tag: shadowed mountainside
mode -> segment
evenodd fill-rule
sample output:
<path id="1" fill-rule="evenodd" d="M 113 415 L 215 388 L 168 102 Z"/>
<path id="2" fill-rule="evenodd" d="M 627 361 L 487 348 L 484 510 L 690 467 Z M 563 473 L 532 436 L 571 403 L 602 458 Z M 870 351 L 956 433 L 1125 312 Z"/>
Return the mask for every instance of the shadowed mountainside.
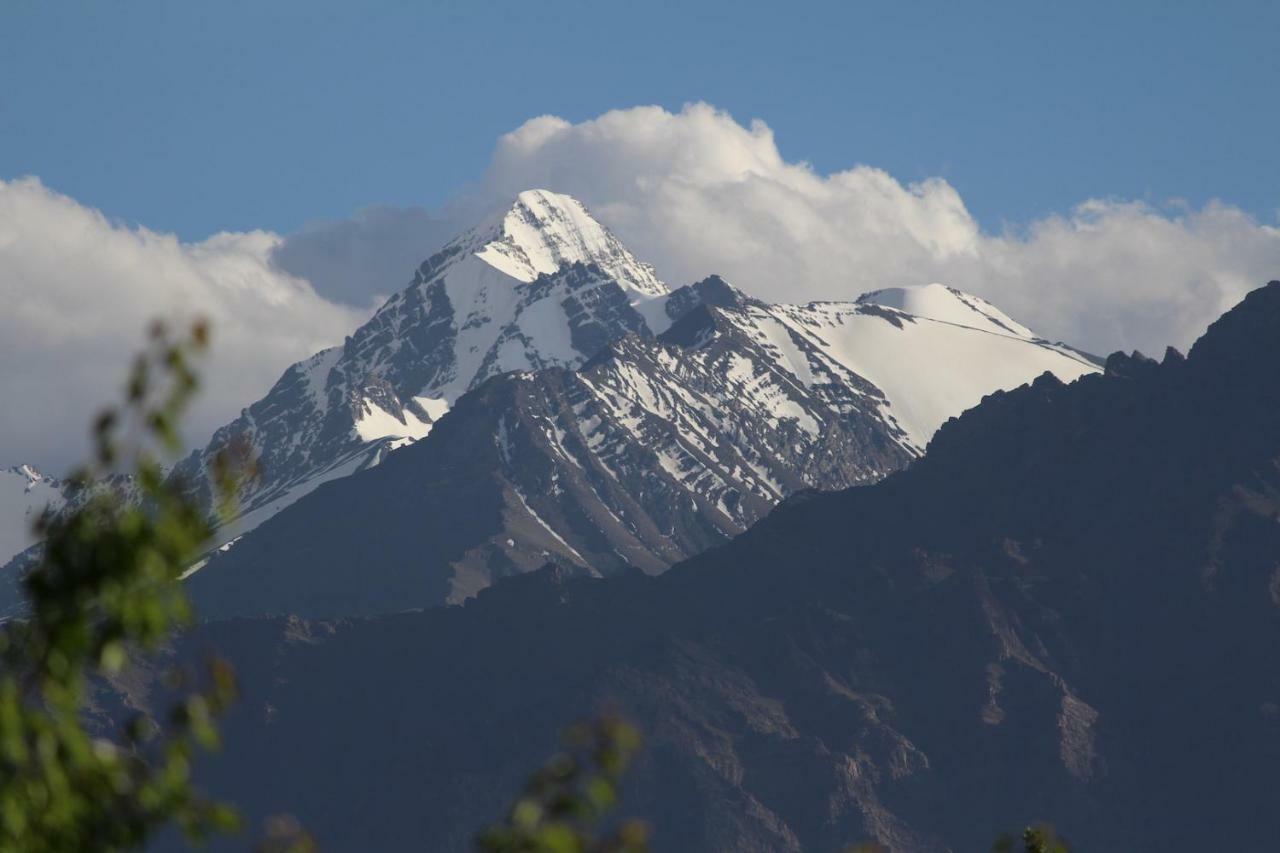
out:
<path id="1" fill-rule="evenodd" d="M 291 810 L 330 849 L 466 849 L 473 830 L 494 817 L 566 723 L 604 702 L 627 711 L 647 733 L 647 748 L 627 791 L 626 809 L 653 822 L 656 850 L 827 850 L 872 837 L 897 850 L 984 850 L 999 830 L 1049 818 L 1082 850 L 1249 849 L 1280 834 L 1280 668 L 1280 299 L 1280 282 L 1271 282 L 1215 323 L 1185 358 L 1170 350 L 1162 362 L 1116 354 L 1103 374 L 1065 385 L 1048 375 L 1018 390 L 997 393 L 938 431 L 925 458 L 874 486 L 794 497 L 738 538 L 653 578 L 634 571 L 603 581 L 549 569 L 502 582 L 461 607 L 341 622 L 265 619 L 208 623 L 182 642 L 184 652 L 213 646 L 232 658 L 244 679 L 245 699 L 227 721 L 225 753 L 200 768 L 213 790 L 239 801 L 251 817 Z"/>

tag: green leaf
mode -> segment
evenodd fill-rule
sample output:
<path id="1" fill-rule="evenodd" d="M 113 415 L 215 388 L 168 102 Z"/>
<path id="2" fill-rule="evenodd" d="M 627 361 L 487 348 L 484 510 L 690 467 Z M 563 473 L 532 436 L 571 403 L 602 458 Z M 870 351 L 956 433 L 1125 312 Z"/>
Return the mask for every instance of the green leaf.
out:
<path id="1" fill-rule="evenodd" d="M 123 642 L 114 639 L 103 646 L 100 655 L 100 665 L 104 671 L 110 674 L 118 673 L 123 667 L 127 659 L 127 654 Z"/>

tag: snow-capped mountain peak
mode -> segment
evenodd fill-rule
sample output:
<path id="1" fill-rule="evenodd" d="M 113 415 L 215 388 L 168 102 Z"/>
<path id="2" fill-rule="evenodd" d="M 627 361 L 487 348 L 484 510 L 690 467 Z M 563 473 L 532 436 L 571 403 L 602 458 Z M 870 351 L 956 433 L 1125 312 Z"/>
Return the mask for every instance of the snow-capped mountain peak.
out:
<path id="1" fill-rule="evenodd" d="M 522 282 L 531 282 L 540 274 L 553 274 L 574 263 L 593 264 L 640 297 L 658 297 L 669 291 L 650 266 L 639 261 L 605 228 L 590 215 L 583 204 L 573 197 L 540 189 L 531 189 L 519 194 L 510 207 L 460 239 L 464 243 L 483 243 L 473 254 L 500 271 Z"/>
<path id="2" fill-rule="evenodd" d="M 982 298 L 939 283 L 918 286 L 886 288 L 865 293 L 855 301 L 860 304 L 871 304 L 894 309 L 919 318 L 937 321 L 1030 340 L 1039 340 L 1037 335 Z"/>
<path id="3" fill-rule="evenodd" d="M 458 398 L 494 374 L 559 367 L 574 369 L 614 339 L 630 333 L 651 336 L 669 327 L 668 290 L 650 266 L 639 261 L 572 196 L 530 189 L 422 262 L 408 286 L 394 295 L 343 343 L 289 368 L 268 395 L 219 432 L 206 452 L 192 456 L 178 474 L 197 482 L 210 454 L 228 442 L 250 440 L 262 477 L 242 497 L 245 523 L 228 528 L 232 533 L 281 508 L 324 481 L 376 463 L 385 452 L 423 438 Z"/>
<path id="4" fill-rule="evenodd" d="M 570 196 L 535 188 L 524 192 L 423 262 L 411 280 L 343 343 L 289 368 L 269 394 L 216 434 L 209 447 L 179 465 L 176 475 L 198 484 L 212 455 L 229 442 L 249 443 L 261 476 L 241 494 L 242 517 L 219 534 L 224 541 L 245 532 L 321 485 L 376 464 L 398 447 L 427 438 L 446 411 L 497 374 L 585 370 L 583 380 L 567 379 L 586 398 L 600 398 L 601 416 L 621 424 L 616 443 L 649 460 L 633 470 L 697 482 L 698 499 L 714 509 L 714 530 L 736 532 L 794 488 L 844 485 L 876 478 L 921 452 L 938 426 L 994 389 L 1013 387 L 1049 369 L 1068 380 L 1099 367 L 1041 339 L 984 301 L 941 285 L 876 291 L 851 304 L 771 305 L 749 297 L 716 276 L 672 291 Z M 666 563 L 680 555 L 655 540 L 651 545 Z M 588 429 L 587 444 L 607 440 L 605 434 Z"/>
<path id="5" fill-rule="evenodd" d="M 379 371 L 402 394 L 451 402 L 490 375 L 515 370 L 536 370 L 552 366 L 576 367 L 610 339 L 630 331 L 657 334 L 671 322 L 664 309 L 669 290 L 648 264 L 640 262 L 572 196 L 536 189 L 522 192 L 508 205 L 445 246 L 421 265 L 411 286 L 390 299 L 346 346 L 340 363 L 387 364 L 390 372 Z"/>

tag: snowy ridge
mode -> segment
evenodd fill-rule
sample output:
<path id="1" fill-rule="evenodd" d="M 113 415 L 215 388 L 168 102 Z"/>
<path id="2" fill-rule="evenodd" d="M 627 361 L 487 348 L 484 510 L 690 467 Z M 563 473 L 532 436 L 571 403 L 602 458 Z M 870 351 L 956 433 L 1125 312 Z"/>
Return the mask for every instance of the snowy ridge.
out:
<path id="1" fill-rule="evenodd" d="M 816 303 L 804 306 L 757 306 L 755 312 L 788 330 L 794 342 L 804 342 L 808 370 L 820 369 L 828 375 L 861 377 L 884 393 L 883 418 L 904 433 L 903 445 L 915 454 L 923 452 L 930 438 L 946 420 L 976 405 L 986 394 L 1023 385 L 1047 370 L 1066 382 L 1100 370 L 1099 366 L 1073 351 L 1044 341 L 997 311 L 943 312 L 931 305 L 938 317 L 917 316 L 894 310 L 880 310 L 879 304 L 860 299 L 856 304 Z M 928 299 L 936 285 L 920 288 Z M 905 303 L 918 302 L 908 288 Z M 948 288 L 947 293 L 979 301 Z"/>
<path id="2" fill-rule="evenodd" d="M 543 190 L 531 190 L 520 193 L 513 206 L 501 215 L 501 225 L 490 231 L 483 226 L 477 231 L 486 238 L 483 247 L 474 253 L 476 257 L 519 281 L 531 282 L 540 274 L 552 274 L 574 263 L 593 264 L 628 290 L 639 296 L 656 297 L 668 292 L 649 265 L 639 262 L 611 233 L 592 218 L 580 202 L 570 197 Z M 478 242 L 474 236 L 468 235 L 463 241 Z"/>
<path id="3" fill-rule="evenodd" d="M 881 289 L 864 294 L 855 301 L 860 304 L 872 304 L 895 309 L 913 316 L 1017 337 L 1028 340 L 1040 340 L 1033 332 L 981 298 L 938 283 L 920 286 Z"/>

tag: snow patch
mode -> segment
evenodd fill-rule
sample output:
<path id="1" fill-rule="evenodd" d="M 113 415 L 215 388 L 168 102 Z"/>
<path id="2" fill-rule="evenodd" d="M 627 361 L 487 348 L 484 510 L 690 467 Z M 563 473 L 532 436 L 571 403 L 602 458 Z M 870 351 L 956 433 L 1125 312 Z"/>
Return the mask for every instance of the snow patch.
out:
<path id="1" fill-rule="evenodd" d="M 446 414 L 450 407 L 449 403 L 446 399 L 440 398 L 433 398 L 425 396 L 417 396 L 412 399 L 426 412 L 433 422 L 437 421 Z"/>
<path id="2" fill-rule="evenodd" d="M 1097 366 L 1037 342 L 1033 333 L 1026 337 L 990 331 L 947 321 L 922 318 L 897 326 L 876 315 L 860 313 L 855 305 L 823 303 L 800 309 L 774 308 L 775 315 L 802 334 L 837 364 L 874 384 L 887 397 L 887 413 L 908 435 L 911 446 L 922 452 L 935 431 L 949 418 L 975 406 L 986 394 L 1021 386 L 1048 370 L 1066 383 L 1098 370 Z"/>
<path id="3" fill-rule="evenodd" d="M 396 416 L 369 399 L 365 399 L 362 403 L 362 415 L 354 424 L 355 431 L 364 442 L 372 442 L 384 438 L 405 438 L 417 441 L 430 433 L 434 421 L 422 421 L 410 410 L 406 408 L 401 411 L 401 417 Z"/>

